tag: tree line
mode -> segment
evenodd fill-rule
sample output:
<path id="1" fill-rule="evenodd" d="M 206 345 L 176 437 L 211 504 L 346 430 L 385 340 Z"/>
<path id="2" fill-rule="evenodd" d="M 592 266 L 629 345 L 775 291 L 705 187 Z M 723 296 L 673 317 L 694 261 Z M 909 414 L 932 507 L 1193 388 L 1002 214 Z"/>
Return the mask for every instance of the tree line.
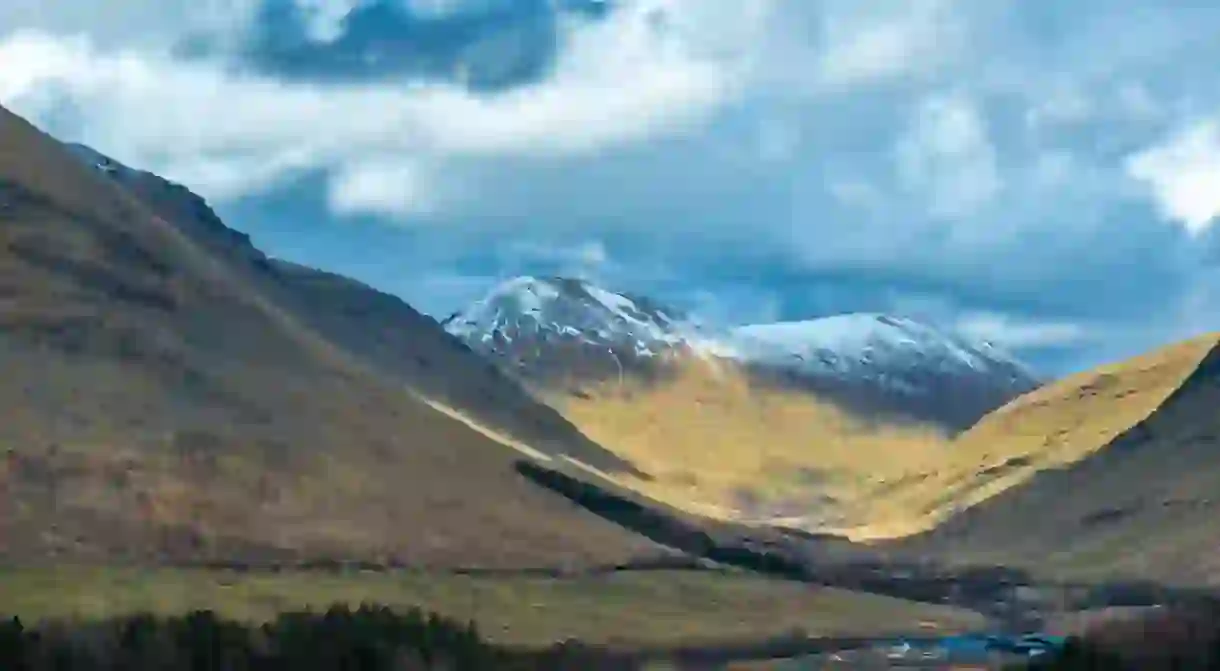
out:
<path id="1" fill-rule="evenodd" d="M 599 648 L 568 643 L 532 650 L 503 647 L 486 641 L 473 623 L 462 623 L 416 609 L 400 613 L 383 606 L 363 605 L 356 609 L 337 604 L 324 612 L 303 611 L 282 613 L 273 621 L 258 626 L 225 619 L 206 609 L 179 616 L 134 615 L 97 622 L 47 622 L 31 627 L 16 617 L 0 619 L 0 669 L 7 671 L 162 671 L 168 669 L 191 671 L 527 671 L 582 669 L 593 671 L 628 670 L 640 667 L 637 661 Z"/>

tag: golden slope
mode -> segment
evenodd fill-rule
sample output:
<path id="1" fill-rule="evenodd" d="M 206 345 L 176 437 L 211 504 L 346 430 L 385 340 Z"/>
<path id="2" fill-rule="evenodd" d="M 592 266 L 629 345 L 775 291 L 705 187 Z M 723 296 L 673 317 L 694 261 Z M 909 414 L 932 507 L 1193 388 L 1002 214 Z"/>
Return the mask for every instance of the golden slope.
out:
<path id="1" fill-rule="evenodd" d="M 957 511 L 976 504 L 1028 480 L 1041 470 L 1071 465 L 1091 455 L 1155 412 L 1188 378 L 1218 341 L 1217 335 L 1207 335 L 1069 377 L 1018 398 L 990 414 L 953 442 L 954 459 L 937 473 L 894 494 L 894 504 L 920 513 L 924 529 Z"/>
<path id="2" fill-rule="evenodd" d="M 1113 429 L 1139 410 L 1114 401 L 1096 408 L 1092 424 L 1105 423 L 1107 431 L 1088 432 L 1060 452 L 1071 465 L 1040 470 L 1015 487 L 1008 487 L 926 533 L 902 541 L 906 549 L 938 555 L 953 561 L 992 562 L 1026 566 L 1061 577 L 1091 579 L 1121 575 L 1175 583 L 1220 583 L 1220 563 L 1215 550 L 1220 539 L 1220 468 L 1220 420 L 1215 409 L 1220 406 L 1220 350 L 1213 335 L 1153 355 L 1162 365 L 1126 366 L 1125 372 L 1138 371 L 1156 392 L 1154 410 L 1114 436 Z M 1177 379 L 1182 368 L 1189 368 L 1184 379 L 1170 386 L 1163 383 Z M 1206 354 L 1194 364 L 1199 349 L 1207 348 Z M 1109 395 L 1125 398 L 1131 394 L 1111 391 Z M 1166 386 L 1173 389 L 1161 399 Z"/>
<path id="3" fill-rule="evenodd" d="M 611 380 L 575 396 L 550 399 L 579 429 L 655 478 L 651 481 L 623 480 L 626 485 L 673 506 L 724 519 L 778 522 L 843 534 L 860 541 L 902 537 L 931 528 L 950 515 L 1025 482 L 1041 470 L 1079 462 L 1154 412 L 1186 380 L 1217 341 L 1217 336 L 1206 336 L 1061 380 L 1012 401 L 952 441 L 931 427 L 871 424 L 809 394 L 751 384 L 745 372 L 725 362 L 690 360 L 678 364 L 673 375 L 660 381 Z"/>
<path id="4" fill-rule="evenodd" d="M 885 481 L 927 471 L 950 457 L 946 439 L 935 429 L 917 426 L 872 426 L 806 393 L 752 385 L 745 372 L 729 363 L 693 359 L 676 363 L 672 375 L 655 382 L 610 380 L 576 395 L 550 400 L 588 436 L 630 461 L 655 479 L 647 482 L 636 480 L 625 483 L 670 505 L 724 519 L 750 520 L 759 517 L 782 517 L 785 509 L 803 525 L 837 529 L 858 515 L 854 505 Z"/>

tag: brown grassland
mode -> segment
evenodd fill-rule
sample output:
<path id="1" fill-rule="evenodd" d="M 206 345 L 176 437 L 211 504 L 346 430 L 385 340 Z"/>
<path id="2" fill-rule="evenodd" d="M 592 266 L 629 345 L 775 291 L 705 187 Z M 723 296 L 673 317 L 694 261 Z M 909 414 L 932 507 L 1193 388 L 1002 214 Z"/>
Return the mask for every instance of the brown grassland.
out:
<path id="1" fill-rule="evenodd" d="M 0 560 L 34 563 L 50 558 L 155 562 L 173 558 L 331 556 L 402 560 L 424 565 L 533 565 L 564 562 L 618 562 L 653 550 L 651 544 L 526 482 L 512 468 L 521 453 L 433 407 L 414 391 L 308 325 L 296 308 L 254 279 L 257 271 L 203 245 L 147 208 L 144 203 L 21 119 L 0 109 L 0 357 L 6 364 L 0 379 L 0 451 Z"/>
<path id="2" fill-rule="evenodd" d="M 590 437 L 629 460 L 654 478 L 650 481 L 621 477 L 623 483 L 676 507 L 728 520 L 765 520 L 833 532 L 868 541 L 897 538 L 928 530 L 958 511 L 1029 481 L 1036 473 L 1073 464 L 1098 451 L 1151 414 L 1188 378 L 1217 341 L 1216 336 L 1206 336 L 1060 380 L 1020 397 L 993 412 L 964 433 L 952 438 L 929 426 L 870 423 L 805 393 L 751 384 L 744 372 L 725 362 L 694 360 L 681 363 L 673 376 L 656 381 L 601 382 L 580 394 L 552 399 L 556 406 Z"/>
<path id="3" fill-rule="evenodd" d="M 669 571 L 623 572 L 599 576 L 564 578 L 467 576 L 408 572 L 334 574 L 304 573 L 265 574 L 173 569 L 61 568 L 0 570 L 0 605 L 31 620 L 47 618 L 104 618 L 140 612 L 171 614 L 206 608 L 240 621 L 261 622 L 279 612 L 308 607 L 321 611 L 333 603 L 373 602 L 403 609 L 416 605 L 463 621 L 473 619 L 489 639 L 508 644 L 540 645 L 567 638 L 595 644 L 672 645 L 686 643 L 748 641 L 784 635 L 798 628 L 812 635 L 848 635 L 911 631 L 921 622 L 934 622 L 949 632 L 981 626 L 982 617 L 970 611 L 774 580 L 742 573 L 709 573 Z"/>

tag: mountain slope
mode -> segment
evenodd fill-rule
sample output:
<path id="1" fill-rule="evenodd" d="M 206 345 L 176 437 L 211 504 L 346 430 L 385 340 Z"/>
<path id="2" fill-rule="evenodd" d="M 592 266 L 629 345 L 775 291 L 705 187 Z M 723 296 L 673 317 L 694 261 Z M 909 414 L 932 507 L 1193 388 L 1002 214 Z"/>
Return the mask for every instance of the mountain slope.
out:
<path id="1" fill-rule="evenodd" d="M 1026 367 L 985 342 L 972 342 L 909 319 L 880 314 L 854 313 L 807 321 L 752 325 L 734 329 L 732 343 L 738 358 L 750 363 L 757 373 L 769 379 L 787 381 L 864 414 L 879 413 L 936 422 L 955 430 L 966 428 L 989 411 L 1038 386 L 1036 378 Z"/>
<path id="2" fill-rule="evenodd" d="M 892 420 L 931 422 L 957 431 L 1006 401 L 1035 387 L 1038 382 L 1023 366 L 984 343 L 972 343 L 913 321 L 884 315 L 854 314 L 800 322 L 748 326 L 721 333 L 704 329 L 685 315 L 645 297 L 616 293 L 577 279 L 518 277 L 496 286 L 482 299 L 444 321 L 447 330 L 514 375 L 547 392 L 579 389 L 584 383 L 630 376 L 661 379 L 674 361 L 693 357 L 729 359 L 748 369 L 758 386 L 808 390 L 863 417 L 885 415 Z"/>
<path id="3" fill-rule="evenodd" d="M 911 322 L 881 315 L 855 315 L 803 323 L 749 327 L 721 334 L 700 327 L 685 315 L 643 297 L 614 293 L 578 279 L 522 277 L 500 284 L 481 300 L 444 321 L 446 329 L 525 382 L 593 439 L 639 467 L 651 478 L 620 477 L 618 482 L 678 508 L 726 520 L 769 523 L 855 535 L 918 528 L 925 520 L 887 502 L 889 483 L 922 479 L 955 461 L 947 432 L 1033 385 L 1023 367 L 1000 354 Z"/>
<path id="4" fill-rule="evenodd" d="M 647 377 L 662 372 L 660 365 L 680 353 L 689 353 L 698 338 L 698 330 L 676 311 L 659 306 L 646 298 L 613 293 L 581 280 L 560 277 L 538 278 L 525 276 L 503 282 L 478 301 L 443 321 L 445 329 L 489 360 L 536 389 L 547 391 L 574 389 L 589 381 L 620 378 L 627 374 Z"/>
<path id="5" fill-rule="evenodd" d="M 903 548 L 968 561 L 1013 561 L 1059 573 L 1080 576 L 1121 573 L 1171 581 L 1220 581 L 1220 564 L 1214 551 L 1220 537 L 1220 425 L 1215 409 L 1220 401 L 1220 353 L 1217 336 L 1205 336 L 1134 359 L 1065 380 L 1015 401 L 983 421 L 962 439 L 966 445 L 991 459 L 979 462 L 989 468 L 1025 458 L 1005 474 L 1005 490 L 956 515 L 932 531 L 901 543 Z M 977 500 L 992 492 L 971 495 Z"/>
<path id="6" fill-rule="evenodd" d="M 6 454 L 0 479 L 0 557 L 9 561 L 41 561 L 47 558 L 165 560 L 208 557 L 391 557 L 422 564 L 538 564 L 565 561 L 617 561 L 649 549 L 649 544 L 529 484 L 512 470 L 520 453 L 434 408 L 392 375 L 383 375 L 314 328 L 229 254 L 196 240 L 108 177 L 20 119 L 0 109 L 0 362 L 0 402 L 7 412 L 0 426 L 0 445 Z"/>
<path id="7" fill-rule="evenodd" d="M 548 452 L 561 452 L 608 470 L 631 468 L 586 438 L 559 414 L 524 392 L 519 384 L 479 357 L 472 356 L 470 350 L 431 319 L 395 296 L 381 292 L 350 278 L 267 257 L 250 243 L 249 236 L 227 227 L 203 199 L 181 186 L 148 172 L 130 168 L 90 148 L 80 145 L 67 145 L 76 155 L 121 185 L 198 243 L 228 261 L 234 273 L 239 273 L 308 326 L 361 361 L 401 381 L 444 409 L 504 436 Z"/>
<path id="8" fill-rule="evenodd" d="M 647 481 L 622 477 L 619 481 L 669 505 L 721 519 L 843 533 L 876 523 L 878 511 L 860 504 L 886 478 L 898 479 L 933 469 L 948 459 L 948 439 L 935 427 L 908 424 L 888 425 L 861 419 L 835 405 L 807 393 L 757 385 L 748 371 L 732 361 L 692 359 L 672 364 L 664 384 L 629 378 L 621 385 L 614 379 L 585 387 L 581 393 L 552 401 L 593 439 L 614 450 L 652 477 Z"/>

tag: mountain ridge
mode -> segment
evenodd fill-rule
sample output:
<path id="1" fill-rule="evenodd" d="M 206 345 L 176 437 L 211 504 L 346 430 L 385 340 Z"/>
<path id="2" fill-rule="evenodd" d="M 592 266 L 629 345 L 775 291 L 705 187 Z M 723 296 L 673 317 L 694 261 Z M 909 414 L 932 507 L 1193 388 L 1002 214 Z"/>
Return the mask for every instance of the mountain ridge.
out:
<path id="1" fill-rule="evenodd" d="M 995 449 L 1007 441 L 1016 453 L 1033 456 L 1002 475 L 1016 478 L 997 492 L 984 492 L 938 526 L 893 544 L 906 551 L 958 561 L 1001 561 L 1071 578 L 1122 575 L 1166 581 L 1220 584 L 1220 566 L 1212 551 L 1220 536 L 1217 466 L 1220 429 L 1213 410 L 1220 398 L 1220 334 L 1209 334 L 1065 379 L 1014 402 L 978 425 L 966 439 L 979 451 L 990 445 L 992 454 L 985 466 L 997 467 Z M 1013 432 L 1014 423 L 1024 427 L 1024 433 Z"/>
<path id="2" fill-rule="evenodd" d="M 754 325 L 718 330 L 708 329 L 689 315 L 647 297 L 610 291 L 586 280 L 522 276 L 499 283 L 481 299 L 443 321 L 444 328 L 512 374 L 543 388 L 569 386 L 631 374 L 647 376 L 658 374 L 657 365 L 684 356 L 727 359 L 748 367 L 759 383 L 803 387 L 866 415 L 881 411 L 899 415 L 915 407 L 912 419 L 941 423 L 959 431 L 1006 401 L 1037 386 L 1038 381 L 1026 367 L 988 344 L 971 342 L 918 322 L 890 315 L 857 313 L 803 321 Z"/>
<path id="3" fill-rule="evenodd" d="M 223 557 L 232 560 L 326 558 L 393 559 L 419 566 L 532 566 L 570 562 L 615 563 L 660 550 L 654 545 L 526 481 L 514 470 L 522 452 L 433 407 L 399 377 L 379 373 L 372 359 L 353 355 L 356 340 L 340 341 L 314 326 L 291 287 L 276 287 L 277 268 L 241 252 L 241 233 L 216 240 L 169 206 L 184 203 L 172 197 L 151 206 L 155 188 L 142 194 L 15 115 L 0 108 L 0 354 L 6 363 L 0 394 L 7 416 L 0 433 L 6 451 L 0 469 L 0 556 L 7 563 L 34 563 L 55 559 L 162 563 Z M 544 455 L 573 453 L 611 468 L 623 462 L 591 444 L 561 442 L 537 447 Z M 473 370 L 490 368 L 431 322 L 432 341 L 450 342 L 450 356 Z M 524 411 L 539 405 L 508 383 Z M 541 409 L 523 420 L 546 421 Z"/>
<path id="4" fill-rule="evenodd" d="M 270 257 L 256 247 L 248 234 L 229 228 L 205 200 L 187 188 L 147 171 L 131 168 L 85 145 L 68 143 L 68 148 L 86 163 L 123 186 L 194 241 L 234 262 L 236 271 L 248 272 L 251 280 L 329 342 L 338 343 L 346 355 L 374 368 L 380 373 L 394 375 L 429 398 L 514 439 L 573 451 L 573 455 L 601 468 L 632 470 L 629 464 L 622 463 L 591 442 L 552 408 L 534 400 L 497 368 L 479 363 L 460 340 L 449 337 L 434 319 L 414 309 L 402 299 L 345 276 Z"/>

